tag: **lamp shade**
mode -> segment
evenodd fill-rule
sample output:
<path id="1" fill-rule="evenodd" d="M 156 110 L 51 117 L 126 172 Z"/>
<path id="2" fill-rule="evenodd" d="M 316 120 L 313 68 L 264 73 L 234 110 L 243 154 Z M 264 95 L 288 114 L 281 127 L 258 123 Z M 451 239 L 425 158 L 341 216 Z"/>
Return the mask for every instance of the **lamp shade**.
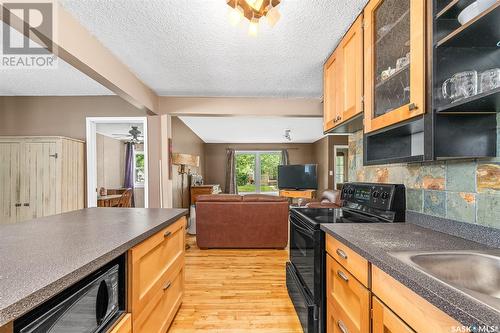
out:
<path id="1" fill-rule="evenodd" d="M 200 161 L 200 157 L 195 155 L 178 153 L 173 153 L 172 156 L 172 164 L 177 165 L 184 165 L 188 166 L 199 167 Z"/>

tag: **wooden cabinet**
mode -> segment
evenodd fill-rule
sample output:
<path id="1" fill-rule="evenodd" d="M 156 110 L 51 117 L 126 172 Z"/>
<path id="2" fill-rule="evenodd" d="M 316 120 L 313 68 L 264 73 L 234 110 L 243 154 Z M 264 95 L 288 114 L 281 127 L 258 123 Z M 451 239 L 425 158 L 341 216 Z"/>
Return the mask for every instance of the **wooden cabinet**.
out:
<path id="1" fill-rule="evenodd" d="M 131 249 L 128 257 L 129 263 L 128 267 L 129 281 L 129 304 L 133 318 L 132 325 L 134 332 L 147 332 L 155 333 L 166 332 L 181 303 L 184 290 L 184 264 L 186 219 L 184 217 L 173 224 Z"/>
<path id="2" fill-rule="evenodd" d="M 197 200 L 198 196 L 203 195 L 217 194 L 221 192 L 220 187 L 220 185 L 199 185 L 195 186 L 191 186 L 190 189 L 190 205 L 195 205 Z"/>
<path id="3" fill-rule="evenodd" d="M 114 325 L 108 333 L 132 333 L 131 315 L 129 312 L 122 317 L 118 323 Z"/>
<path id="4" fill-rule="evenodd" d="M 370 295 L 369 291 L 351 274 L 334 259 L 329 255 L 327 255 L 327 301 L 328 305 L 331 309 L 331 316 L 328 320 L 333 320 L 334 327 L 333 332 L 341 331 L 338 332 L 363 333 L 368 332 L 370 325 L 369 318 L 370 306 L 369 308 Z"/>
<path id="5" fill-rule="evenodd" d="M 372 333 L 416 333 L 408 326 L 387 307 L 376 297 L 372 297 Z"/>
<path id="6" fill-rule="evenodd" d="M 84 208 L 85 191 L 84 186 L 84 142 L 77 140 L 59 137 L 0 137 L 0 209 L 0 223 L 9 223 L 62 213 Z"/>
<path id="7" fill-rule="evenodd" d="M 330 57 L 324 66 L 324 98 L 323 102 L 324 112 L 324 131 L 326 132 L 334 128 L 341 119 L 341 105 L 340 107 L 341 99 L 341 84 L 340 75 L 341 67 L 338 54 L 341 53 L 336 50 Z"/>
<path id="8" fill-rule="evenodd" d="M 462 325 L 440 310 L 381 270 L 378 267 L 372 266 L 372 290 L 374 294 L 396 314 L 409 325 L 415 332 L 422 333 L 432 332 L 435 333 L 441 333 L 450 332 L 450 327 L 458 327 Z"/>
<path id="9" fill-rule="evenodd" d="M 365 134 L 415 117 L 425 113 L 425 20 L 426 16 L 425 1 L 419 0 L 370 0 L 364 11 L 365 24 L 364 31 L 364 78 L 365 86 L 364 90 L 365 98 Z"/>
<path id="10" fill-rule="evenodd" d="M 358 280 L 366 287 L 368 287 L 368 282 L 369 268 L 368 261 L 336 239 L 330 236 L 326 237 L 326 249 L 329 254 L 333 258 L 350 272 Z"/>
<path id="11" fill-rule="evenodd" d="M 363 109 L 363 15 L 361 14 L 355 21 L 324 66 L 324 131 L 328 132 L 357 115 L 362 113 Z"/>

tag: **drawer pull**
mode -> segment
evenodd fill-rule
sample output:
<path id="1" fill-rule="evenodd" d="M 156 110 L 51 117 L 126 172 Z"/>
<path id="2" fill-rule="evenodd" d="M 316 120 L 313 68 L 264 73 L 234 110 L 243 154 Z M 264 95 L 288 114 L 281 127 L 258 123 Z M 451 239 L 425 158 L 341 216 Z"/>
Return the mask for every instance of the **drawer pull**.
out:
<path id="1" fill-rule="evenodd" d="M 339 270 L 338 269 L 337 274 L 340 278 L 346 282 L 350 281 L 349 280 L 348 276 L 343 272 Z"/>
<path id="2" fill-rule="evenodd" d="M 167 282 L 165 286 L 163 288 L 164 292 L 165 291 L 170 288 L 171 284 L 171 281 L 170 281 L 168 282 Z"/>
<path id="3" fill-rule="evenodd" d="M 344 323 L 340 320 L 339 321 L 338 319 L 337 324 L 342 333 L 349 333 L 348 329 L 347 328 Z"/>
<path id="4" fill-rule="evenodd" d="M 347 255 L 343 250 L 339 249 L 337 249 L 336 252 L 342 259 L 347 260 L 348 256 Z"/>
<path id="5" fill-rule="evenodd" d="M 164 238 L 166 238 L 170 237 L 172 233 L 170 231 L 166 231 L 164 234 Z"/>

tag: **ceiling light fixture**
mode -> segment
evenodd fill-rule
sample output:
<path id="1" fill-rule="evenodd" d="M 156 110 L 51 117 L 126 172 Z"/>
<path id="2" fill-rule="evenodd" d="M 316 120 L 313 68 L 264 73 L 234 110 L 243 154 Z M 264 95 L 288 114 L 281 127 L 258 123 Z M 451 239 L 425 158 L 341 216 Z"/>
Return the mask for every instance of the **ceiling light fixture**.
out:
<path id="1" fill-rule="evenodd" d="M 260 19 L 265 16 L 270 27 L 274 27 L 281 17 L 281 15 L 277 7 L 280 4 L 281 0 L 226 0 L 228 5 L 230 8 L 228 15 L 230 23 L 234 26 L 238 25 L 244 16 L 250 23 L 248 32 L 250 36 L 256 36 L 258 33 Z"/>
<path id="2" fill-rule="evenodd" d="M 291 130 L 289 129 L 285 129 L 285 131 L 284 138 L 288 141 L 292 141 L 291 134 Z"/>

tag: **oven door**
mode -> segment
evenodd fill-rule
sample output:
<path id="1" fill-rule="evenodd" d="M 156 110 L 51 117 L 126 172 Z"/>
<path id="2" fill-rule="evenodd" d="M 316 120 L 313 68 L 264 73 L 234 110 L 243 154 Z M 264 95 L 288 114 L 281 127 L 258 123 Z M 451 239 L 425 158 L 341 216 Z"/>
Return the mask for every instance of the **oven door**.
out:
<path id="1" fill-rule="evenodd" d="M 319 243 L 318 237 L 320 232 L 319 230 L 315 230 L 293 215 L 290 220 L 290 260 L 297 272 L 297 274 L 307 288 L 310 294 L 315 298 L 315 288 L 316 274 L 318 269 L 319 259 L 316 254 Z"/>
<path id="2" fill-rule="evenodd" d="M 293 265 L 287 262 L 286 267 L 286 283 L 288 292 L 296 311 L 298 317 L 301 323 L 304 333 L 319 333 L 319 310 L 317 306 L 308 294 L 305 287 L 300 280 L 297 275 Z"/>

